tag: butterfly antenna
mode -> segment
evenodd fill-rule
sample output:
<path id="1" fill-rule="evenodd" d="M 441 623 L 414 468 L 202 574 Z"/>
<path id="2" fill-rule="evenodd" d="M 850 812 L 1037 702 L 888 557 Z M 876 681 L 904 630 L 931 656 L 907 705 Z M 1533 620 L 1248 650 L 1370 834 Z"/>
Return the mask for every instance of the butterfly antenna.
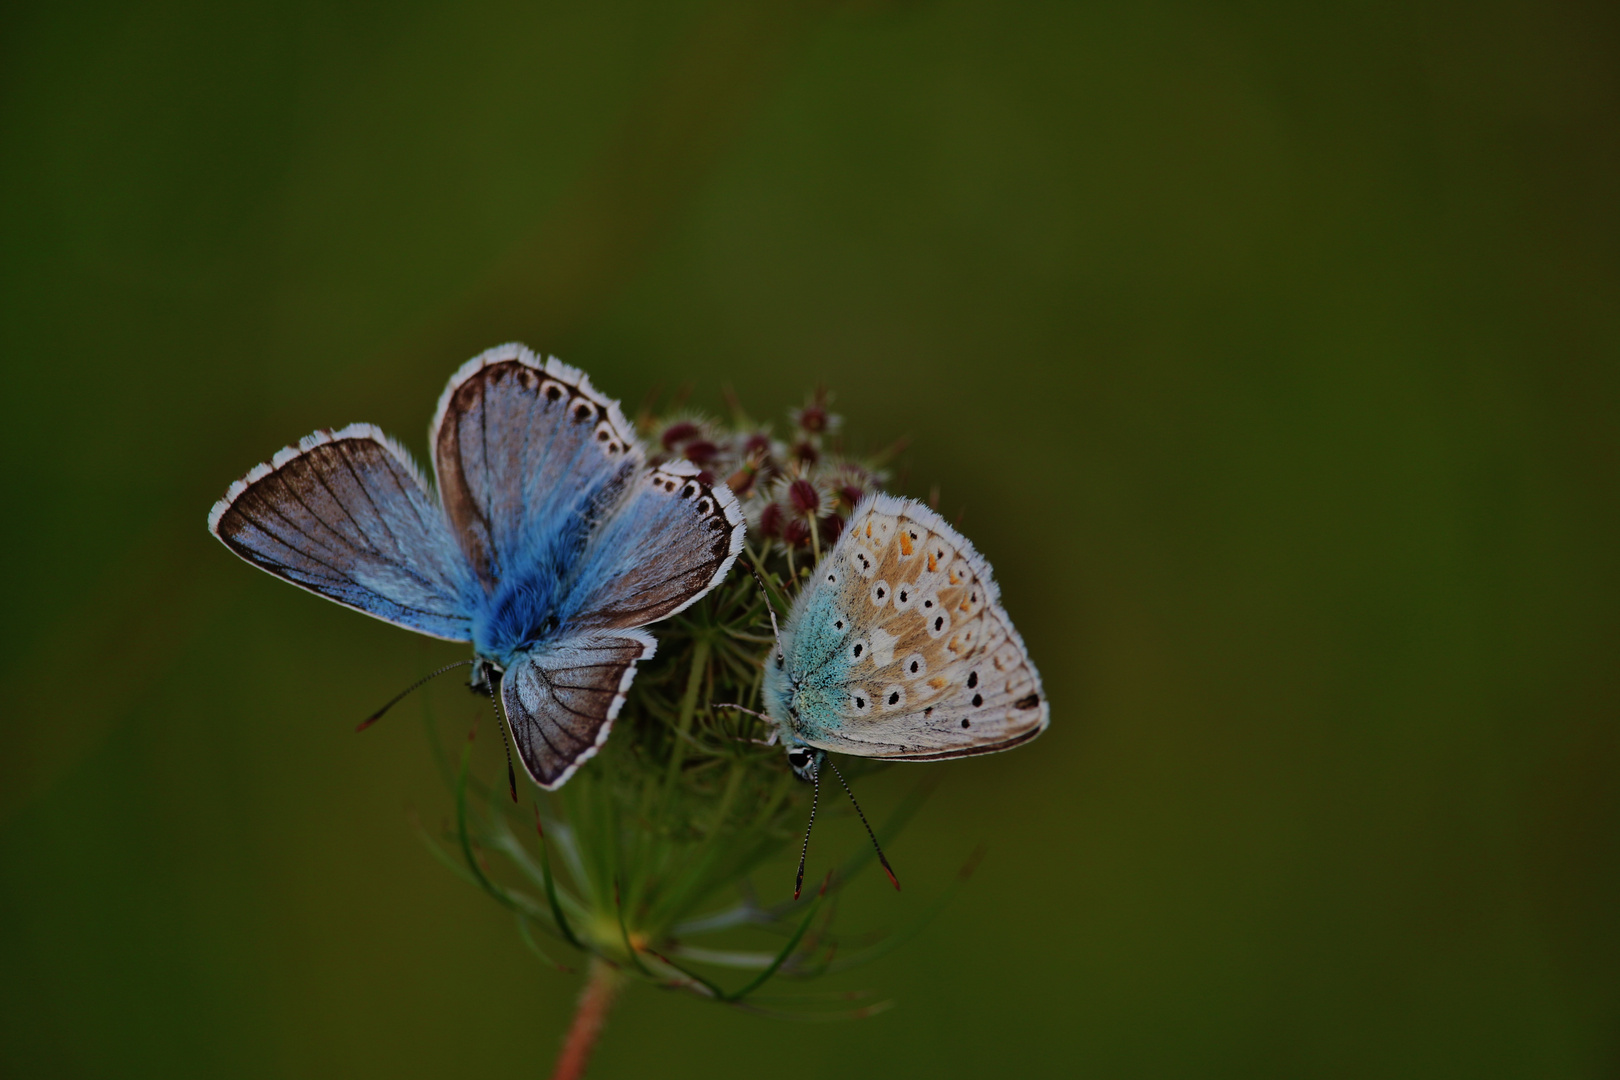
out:
<path id="1" fill-rule="evenodd" d="M 518 799 L 510 746 L 506 731 L 506 725 L 502 717 L 495 693 L 493 679 L 486 679 L 486 686 L 495 716 L 497 727 L 501 734 L 506 758 L 510 795 L 513 802 L 517 803 Z"/>
<path id="2" fill-rule="evenodd" d="M 388 701 L 387 703 L 356 726 L 356 732 L 362 731 L 376 722 L 397 703 L 426 683 L 452 669 L 474 663 L 472 658 L 448 664 L 423 677 Z"/>
<path id="3" fill-rule="evenodd" d="M 894 887 L 899 891 L 900 885 L 882 850 L 874 833 L 858 803 L 850 786 L 832 761 L 828 759 L 826 763 L 830 765 L 848 794 L 862 823 L 869 835 L 876 851 L 879 861 Z"/>
<path id="4" fill-rule="evenodd" d="M 770 619 L 777 648 L 776 657 L 779 667 L 785 662 L 785 653 L 783 649 L 776 615 L 768 587 L 757 569 L 750 564 L 749 569 L 759 584 L 765 596 L 767 611 Z"/>
<path id="5" fill-rule="evenodd" d="M 813 828 L 817 808 L 819 801 L 819 768 L 812 770 L 813 794 L 812 806 L 801 851 L 801 857 L 798 867 L 793 899 L 798 900 L 801 894 L 810 835 Z"/>

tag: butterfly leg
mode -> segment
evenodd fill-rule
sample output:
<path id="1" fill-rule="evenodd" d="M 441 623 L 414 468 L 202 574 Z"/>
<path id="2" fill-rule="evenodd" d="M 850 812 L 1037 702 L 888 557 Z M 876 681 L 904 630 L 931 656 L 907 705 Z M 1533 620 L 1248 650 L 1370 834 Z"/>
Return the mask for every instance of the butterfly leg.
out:
<path id="1" fill-rule="evenodd" d="M 768 715 L 736 704 L 724 703 L 710 705 L 714 709 L 729 709 L 748 714 L 767 723 L 770 727 L 770 733 L 767 739 L 743 739 L 738 741 L 745 741 L 755 745 L 772 746 L 777 745 L 779 737 L 779 730 L 775 722 Z"/>

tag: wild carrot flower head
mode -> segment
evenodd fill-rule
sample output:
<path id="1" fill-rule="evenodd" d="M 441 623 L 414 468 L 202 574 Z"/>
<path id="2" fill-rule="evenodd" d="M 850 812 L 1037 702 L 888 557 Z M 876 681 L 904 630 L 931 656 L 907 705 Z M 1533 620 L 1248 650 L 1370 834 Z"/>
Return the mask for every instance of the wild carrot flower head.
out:
<path id="1" fill-rule="evenodd" d="M 432 844 L 464 876 L 513 912 L 524 944 L 550 962 L 565 951 L 585 953 L 622 974 L 760 1012 L 754 993 L 772 978 L 807 978 L 855 966 L 889 946 L 840 951 L 832 898 L 874 855 L 863 846 L 799 900 L 788 899 L 789 877 L 760 878 L 761 870 L 800 834 L 808 813 L 809 789 L 791 773 L 781 746 L 762 745 L 768 725 L 712 706 L 730 702 L 758 710 L 764 659 L 772 647 L 766 597 L 750 568 L 770 587 L 779 606 L 791 601 L 820 552 L 835 540 L 858 499 L 886 479 L 878 461 L 845 456 L 828 394 L 818 392 L 792 414 L 791 430 L 780 440 L 734 405 L 730 424 L 685 409 L 657 417 L 645 409 L 637 424 L 654 457 L 686 460 L 728 483 L 747 513 L 748 534 L 741 567 L 702 601 L 657 626 L 658 654 L 642 666 L 612 733 L 599 755 L 555 793 L 543 793 L 529 810 L 514 810 L 502 784 L 487 786 L 471 773 L 470 741 L 457 761 L 439 754 L 456 806 L 454 827 Z M 891 838 L 917 807 L 927 788 L 919 788 L 876 833 Z M 863 1016 L 883 1006 L 866 1005 L 832 1015 Z"/>

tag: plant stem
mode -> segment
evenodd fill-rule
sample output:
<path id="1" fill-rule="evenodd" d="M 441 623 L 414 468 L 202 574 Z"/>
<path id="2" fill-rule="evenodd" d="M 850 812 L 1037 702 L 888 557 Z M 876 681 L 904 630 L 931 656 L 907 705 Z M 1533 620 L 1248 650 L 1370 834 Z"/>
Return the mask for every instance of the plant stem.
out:
<path id="1" fill-rule="evenodd" d="M 587 981 L 553 1073 L 552 1080 L 577 1080 L 583 1076 L 608 1013 L 616 997 L 621 983 L 620 973 L 612 966 L 599 958 L 592 958 Z"/>

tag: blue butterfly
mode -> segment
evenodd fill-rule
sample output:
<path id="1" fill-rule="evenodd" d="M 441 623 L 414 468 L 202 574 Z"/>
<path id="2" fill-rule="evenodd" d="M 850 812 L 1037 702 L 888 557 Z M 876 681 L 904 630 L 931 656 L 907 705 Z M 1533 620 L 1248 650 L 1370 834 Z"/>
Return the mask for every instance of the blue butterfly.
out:
<path id="1" fill-rule="evenodd" d="M 499 698 L 524 768 L 539 786 L 555 790 L 604 744 L 640 661 L 652 657 L 657 643 L 644 627 L 691 605 L 724 579 L 742 547 L 745 520 L 733 493 L 683 460 L 652 466 L 617 403 L 596 391 L 582 371 L 507 344 L 472 359 L 450 379 L 429 429 L 437 495 L 402 447 L 369 424 L 318 431 L 246 473 L 210 511 L 209 528 L 229 549 L 259 568 L 348 607 L 436 638 L 473 643 L 474 685 Z"/>

